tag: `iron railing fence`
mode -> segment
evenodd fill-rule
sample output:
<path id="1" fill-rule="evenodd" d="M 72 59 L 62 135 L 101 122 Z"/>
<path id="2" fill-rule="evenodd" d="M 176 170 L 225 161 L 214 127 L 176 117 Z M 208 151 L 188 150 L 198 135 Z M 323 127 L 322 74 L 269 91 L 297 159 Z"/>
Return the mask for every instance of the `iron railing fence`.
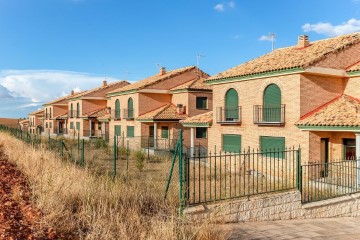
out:
<path id="1" fill-rule="evenodd" d="M 241 123 L 242 115 L 241 106 L 237 106 L 239 107 L 225 107 L 227 108 L 219 107 L 217 108 L 216 117 L 217 122 L 220 123 L 229 123 L 237 124 Z"/>
<path id="2" fill-rule="evenodd" d="M 259 194 L 293 189 L 297 187 L 297 178 L 298 180 L 297 170 L 300 163 L 300 150 L 293 148 L 287 148 L 283 149 L 271 149 L 264 151 L 248 149 L 238 153 L 227 153 L 223 152 L 212 154 L 210 153 L 206 156 L 187 157 L 185 163 L 185 171 L 187 187 L 187 201 L 188 205 L 195 205 Z"/>
<path id="3" fill-rule="evenodd" d="M 282 103 L 281 107 L 265 107 L 262 105 L 255 105 L 254 108 L 254 123 L 257 124 L 285 124 L 285 105 L 283 104 Z"/>
<path id="4" fill-rule="evenodd" d="M 121 118 L 121 109 L 115 110 L 116 109 L 112 109 L 110 112 L 110 115 L 111 119 L 116 120 L 120 120 Z"/>
<path id="5" fill-rule="evenodd" d="M 302 203 L 311 202 L 333 198 L 353 193 L 360 192 L 360 159 L 358 160 L 342 160 L 319 163 L 307 164 L 301 166 L 302 178 L 300 190 L 302 194 Z"/>
<path id="6" fill-rule="evenodd" d="M 129 120 L 134 119 L 134 109 L 123 109 L 123 113 L 124 119 L 128 119 Z"/>

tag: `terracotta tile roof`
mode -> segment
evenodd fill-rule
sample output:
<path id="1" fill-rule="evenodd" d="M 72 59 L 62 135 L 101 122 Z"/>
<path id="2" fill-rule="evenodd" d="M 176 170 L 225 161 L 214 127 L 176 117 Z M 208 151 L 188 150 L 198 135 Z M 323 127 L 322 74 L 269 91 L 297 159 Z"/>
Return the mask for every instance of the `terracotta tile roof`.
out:
<path id="1" fill-rule="evenodd" d="M 181 121 L 179 121 L 183 124 L 207 124 L 211 125 L 213 120 L 213 113 L 214 112 L 210 111 L 209 112 L 193 116 Z"/>
<path id="2" fill-rule="evenodd" d="M 303 116 L 295 125 L 302 126 L 345 126 L 354 127 L 360 126 L 360 100 L 347 95 L 343 95 L 338 97 L 309 113 Z"/>
<path id="3" fill-rule="evenodd" d="M 54 117 L 54 119 L 67 119 L 68 117 L 68 111 L 66 111 L 66 112 Z"/>
<path id="4" fill-rule="evenodd" d="M 44 104 L 43 103 L 43 107 L 45 105 L 62 104 L 67 104 L 66 98 L 68 97 L 66 96 L 64 97 L 58 98 L 49 102 L 48 102 Z"/>
<path id="5" fill-rule="evenodd" d="M 18 122 L 21 124 L 24 124 L 29 123 L 29 119 L 25 119 Z M 17 122 L 16 121 L 16 123 L 17 123 Z"/>
<path id="6" fill-rule="evenodd" d="M 44 109 L 40 109 L 35 111 L 34 111 L 28 114 L 29 115 L 43 115 L 44 113 Z"/>
<path id="7" fill-rule="evenodd" d="M 352 33 L 352 34 L 311 42 L 309 47 L 299 48 L 296 46 L 287 47 L 274 50 L 274 51 L 252 60 L 220 73 L 209 78 L 205 81 L 211 81 L 216 79 L 236 77 L 269 72 L 279 70 L 283 70 L 300 67 L 307 67 L 323 59 L 328 54 L 332 52 L 336 52 L 354 44 L 360 42 L 360 33 Z"/>
<path id="8" fill-rule="evenodd" d="M 360 69 L 360 62 L 356 63 L 355 65 L 351 66 L 347 69 L 347 72 L 359 71 Z"/>
<path id="9" fill-rule="evenodd" d="M 90 90 L 84 91 L 70 96 L 69 95 L 67 99 L 70 99 L 82 97 L 101 97 L 105 98 L 107 93 L 108 93 L 114 90 L 125 86 L 130 84 L 126 81 L 117 81 L 119 82 L 109 83 L 104 86 L 105 85 L 103 85 Z"/>
<path id="10" fill-rule="evenodd" d="M 110 120 L 111 116 L 110 113 L 108 113 L 104 114 L 104 115 L 97 118 L 99 122 L 100 121 L 105 121 Z"/>
<path id="11" fill-rule="evenodd" d="M 186 119 L 188 115 L 184 114 L 178 114 L 175 106 L 171 104 L 168 104 L 159 108 L 144 114 L 135 119 L 138 120 L 179 120 Z"/>
<path id="12" fill-rule="evenodd" d="M 89 112 L 82 115 L 81 117 L 91 117 L 95 118 L 104 116 L 104 115 L 108 114 L 108 111 L 106 107 L 102 107 L 104 108 L 100 108 Z"/>
<path id="13" fill-rule="evenodd" d="M 115 90 L 109 93 L 125 92 L 126 91 L 135 90 L 139 90 L 148 87 L 165 80 L 171 78 L 188 71 L 194 70 L 198 69 L 194 66 L 188 66 L 190 67 L 186 67 L 173 70 L 169 71 L 162 75 L 157 74 L 134 83 L 121 88 Z M 208 74 L 202 73 L 206 76 Z"/>
<path id="14" fill-rule="evenodd" d="M 200 78 L 193 80 L 180 85 L 171 89 L 172 91 L 179 90 L 186 90 L 184 89 L 193 90 L 212 90 L 212 87 L 206 84 L 205 83 L 206 78 Z"/>

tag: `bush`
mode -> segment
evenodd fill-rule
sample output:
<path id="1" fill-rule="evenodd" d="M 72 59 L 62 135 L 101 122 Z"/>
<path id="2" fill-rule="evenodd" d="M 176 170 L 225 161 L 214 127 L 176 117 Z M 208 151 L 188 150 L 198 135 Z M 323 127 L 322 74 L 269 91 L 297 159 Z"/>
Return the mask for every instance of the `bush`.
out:
<path id="1" fill-rule="evenodd" d="M 140 171 L 142 171 L 144 167 L 145 161 L 145 152 L 142 150 L 140 149 L 135 152 L 136 168 Z"/>
<path id="2" fill-rule="evenodd" d="M 94 144 L 95 148 L 106 148 L 108 145 L 108 143 L 103 139 L 98 138 L 94 140 Z"/>

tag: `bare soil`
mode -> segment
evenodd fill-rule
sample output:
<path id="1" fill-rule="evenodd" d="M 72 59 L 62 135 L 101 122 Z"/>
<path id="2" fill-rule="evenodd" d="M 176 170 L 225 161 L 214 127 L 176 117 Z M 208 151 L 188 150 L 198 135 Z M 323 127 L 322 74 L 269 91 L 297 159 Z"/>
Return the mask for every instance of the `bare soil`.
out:
<path id="1" fill-rule="evenodd" d="M 40 210 L 36 208 L 31 200 L 31 189 L 25 176 L 18 170 L 16 166 L 8 161 L 3 151 L 2 146 L 0 146 L 0 239 L 9 239 L 13 240 L 18 239 L 62 239 L 65 237 L 57 234 L 55 230 L 51 228 L 40 225 L 42 214 Z"/>

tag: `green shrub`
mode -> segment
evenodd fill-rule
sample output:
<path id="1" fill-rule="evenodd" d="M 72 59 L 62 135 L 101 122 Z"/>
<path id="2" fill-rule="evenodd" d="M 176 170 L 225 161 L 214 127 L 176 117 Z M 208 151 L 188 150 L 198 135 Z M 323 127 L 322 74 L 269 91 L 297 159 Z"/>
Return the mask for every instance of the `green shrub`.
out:
<path id="1" fill-rule="evenodd" d="M 144 167 L 145 161 L 145 152 L 142 150 L 140 149 L 135 152 L 136 168 L 140 171 L 142 171 Z"/>

